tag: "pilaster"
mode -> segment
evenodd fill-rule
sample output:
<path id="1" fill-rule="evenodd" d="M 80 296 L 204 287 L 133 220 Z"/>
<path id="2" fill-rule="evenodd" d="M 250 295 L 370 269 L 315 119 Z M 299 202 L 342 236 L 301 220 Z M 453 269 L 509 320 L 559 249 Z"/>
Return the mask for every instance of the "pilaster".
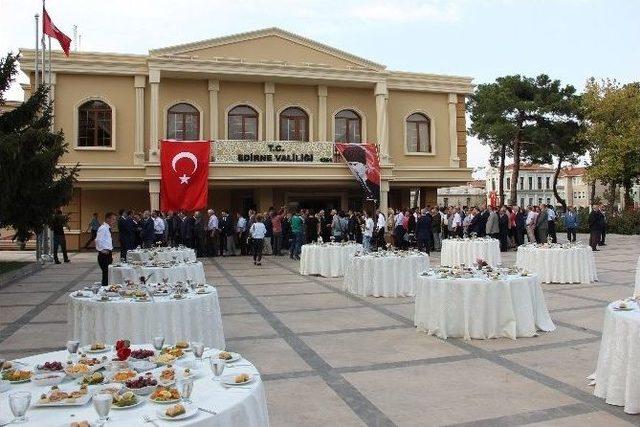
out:
<path id="1" fill-rule="evenodd" d="M 327 86 L 323 85 L 319 85 L 317 88 L 318 98 L 318 128 L 317 141 L 328 141 L 327 136 L 327 101 L 328 91 Z"/>
<path id="2" fill-rule="evenodd" d="M 275 84 L 272 82 L 265 82 L 264 86 L 265 98 L 265 140 L 269 141 L 273 141 L 275 138 L 275 111 L 274 102 Z"/>
<path id="3" fill-rule="evenodd" d="M 159 137 L 158 133 L 159 119 L 159 94 L 160 74 L 160 70 L 151 69 L 149 72 L 150 96 L 150 128 L 149 161 L 159 161 Z"/>
<path id="4" fill-rule="evenodd" d="M 151 210 L 160 210 L 160 180 L 150 180 L 148 186 L 149 184 L 149 205 Z"/>
<path id="5" fill-rule="evenodd" d="M 144 149 L 144 92 L 146 85 L 146 76 L 142 75 L 136 75 L 134 78 L 134 84 L 136 95 L 136 100 L 135 133 L 135 141 L 134 164 L 139 165 L 144 164 L 145 160 Z"/>
<path id="6" fill-rule="evenodd" d="M 449 126 L 450 154 L 450 167 L 454 168 L 458 168 L 460 165 L 460 160 L 458 156 L 457 120 L 456 107 L 458 100 L 457 94 L 453 93 L 449 93 L 448 98 Z"/>
<path id="7" fill-rule="evenodd" d="M 210 79 L 208 80 L 209 102 L 209 113 L 210 131 L 209 140 L 217 140 L 219 137 L 219 106 L 218 101 L 219 85 L 219 81 Z"/>
<path id="8" fill-rule="evenodd" d="M 389 162 L 389 156 L 388 133 L 387 129 L 388 125 L 387 100 L 388 96 L 388 91 L 386 82 L 378 82 L 375 86 L 374 92 L 376 103 L 376 133 L 380 154 L 381 163 L 386 164 Z"/>

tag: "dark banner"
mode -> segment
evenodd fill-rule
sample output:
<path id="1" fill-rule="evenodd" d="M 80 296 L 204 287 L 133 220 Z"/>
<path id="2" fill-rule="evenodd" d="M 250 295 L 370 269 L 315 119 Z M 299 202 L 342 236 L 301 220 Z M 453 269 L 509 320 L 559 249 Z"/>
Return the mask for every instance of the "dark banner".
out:
<path id="1" fill-rule="evenodd" d="M 380 193 L 380 167 L 378 154 L 376 146 L 371 144 L 358 144 L 336 143 L 336 147 L 344 159 L 353 175 L 361 186 L 366 200 L 378 201 Z"/>

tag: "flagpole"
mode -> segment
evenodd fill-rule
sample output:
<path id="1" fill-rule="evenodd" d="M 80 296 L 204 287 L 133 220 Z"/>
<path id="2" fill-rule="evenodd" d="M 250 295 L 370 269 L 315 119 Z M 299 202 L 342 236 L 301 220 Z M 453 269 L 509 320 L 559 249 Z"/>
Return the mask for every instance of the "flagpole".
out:
<path id="1" fill-rule="evenodd" d="M 51 57 L 52 53 L 51 48 L 51 38 L 49 35 L 48 40 L 48 60 L 49 64 L 48 69 L 48 84 L 50 88 L 52 81 L 52 64 Z"/>
<path id="2" fill-rule="evenodd" d="M 39 60 L 39 14 L 35 14 L 36 39 L 35 40 L 35 83 L 32 92 L 33 94 L 37 90 L 39 82 L 39 66 L 38 62 Z"/>

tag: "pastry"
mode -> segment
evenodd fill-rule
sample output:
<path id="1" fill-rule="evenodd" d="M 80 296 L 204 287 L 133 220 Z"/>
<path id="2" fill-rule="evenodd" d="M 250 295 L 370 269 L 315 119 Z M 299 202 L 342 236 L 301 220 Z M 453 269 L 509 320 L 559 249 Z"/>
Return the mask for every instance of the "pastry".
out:
<path id="1" fill-rule="evenodd" d="M 237 375 L 234 378 L 234 382 L 237 384 L 245 383 L 245 382 L 249 381 L 250 378 L 248 374 L 244 373 Z"/>
<path id="2" fill-rule="evenodd" d="M 233 357 L 231 354 L 231 353 L 225 351 L 221 351 L 218 356 L 220 360 L 229 360 L 233 358 Z"/>
<path id="3" fill-rule="evenodd" d="M 184 406 L 180 404 L 176 404 L 168 408 L 165 413 L 167 417 L 175 417 L 186 413 L 186 410 Z"/>
<path id="4" fill-rule="evenodd" d="M 175 347 L 180 349 L 184 349 L 189 347 L 189 342 L 185 341 L 178 341 L 175 345 Z"/>

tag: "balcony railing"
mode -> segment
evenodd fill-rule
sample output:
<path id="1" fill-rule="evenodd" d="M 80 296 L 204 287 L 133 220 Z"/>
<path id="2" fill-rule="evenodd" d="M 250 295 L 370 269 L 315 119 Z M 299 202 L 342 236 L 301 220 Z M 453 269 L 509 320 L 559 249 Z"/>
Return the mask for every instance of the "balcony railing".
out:
<path id="1" fill-rule="evenodd" d="M 332 163 L 342 162 L 336 150 L 334 142 L 320 141 L 311 142 L 301 141 L 261 141 L 239 140 L 217 140 L 211 142 L 212 163 L 221 164 L 273 164 L 282 165 L 291 164 Z"/>

